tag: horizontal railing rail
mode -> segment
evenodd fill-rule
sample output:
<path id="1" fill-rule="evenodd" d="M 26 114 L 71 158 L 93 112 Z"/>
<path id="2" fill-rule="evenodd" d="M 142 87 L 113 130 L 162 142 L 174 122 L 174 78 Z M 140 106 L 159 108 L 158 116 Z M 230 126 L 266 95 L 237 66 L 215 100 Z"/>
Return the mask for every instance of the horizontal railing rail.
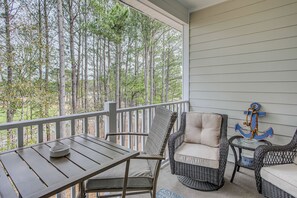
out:
<path id="1" fill-rule="evenodd" d="M 128 108 L 116 109 L 116 104 L 114 103 L 107 102 L 103 111 L 92 112 L 75 114 L 63 116 L 59 116 L 48 118 L 44 118 L 32 120 L 12 122 L 8 123 L 0 124 L 0 131 L 7 130 L 17 129 L 16 135 L 17 147 L 24 147 L 24 127 L 30 127 L 37 126 L 37 142 L 39 143 L 44 141 L 43 132 L 44 134 L 44 126 L 47 124 L 55 124 L 55 139 L 63 137 L 63 131 L 61 131 L 61 125 L 63 122 L 70 121 L 70 127 L 71 131 L 70 135 L 76 135 L 75 124 L 75 120 L 82 120 L 82 126 L 84 133 L 88 133 L 89 129 L 88 125 L 90 118 L 95 118 L 95 130 L 94 135 L 99 137 L 101 130 L 100 123 L 100 119 L 103 120 L 101 117 L 105 116 L 104 123 L 104 131 L 119 132 L 131 131 L 138 132 L 147 132 L 151 124 L 154 114 L 155 107 L 162 106 L 178 112 L 179 115 L 183 111 L 187 111 L 189 102 L 187 101 L 179 101 L 177 102 L 173 102 L 148 105 L 133 107 Z M 177 130 L 179 126 L 178 120 L 173 130 Z M 132 148 L 131 147 L 131 142 L 132 141 L 128 140 L 128 147 Z M 121 138 L 120 144 L 125 145 L 123 140 Z M 136 142 L 136 146 L 140 143 Z M 143 139 L 141 145 L 143 146 Z"/>
<path id="2" fill-rule="evenodd" d="M 58 122 L 70 120 L 80 119 L 88 117 L 94 117 L 100 115 L 107 115 L 110 113 L 107 111 L 99 111 L 97 112 L 92 112 L 75 114 L 63 116 L 58 116 L 54 117 L 37 119 L 33 120 L 21 121 L 12 122 L 1 124 L 0 125 L 0 130 L 4 130 L 16 128 L 20 127 L 24 127 L 29 126 L 41 124 L 53 123 Z"/>
<path id="3" fill-rule="evenodd" d="M 178 104 L 182 104 L 185 105 L 184 107 L 186 108 L 186 105 L 190 104 L 189 103 L 189 101 L 176 101 L 178 102 L 173 102 L 163 103 L 157 104 L 147 105 L 139 106 L 135 107 L 123 108 L 117 110 L 117 113 L 119 113 L 127 111 L 132 111 L 144 109 L 155 108 L 159 106 L 163 106 L 166 107 Z"/>
<path id="4" fill-rule="evenodd" d="M 64 116 L 58 116 L 49 118 L 45 118 L 33 120 L 13 122 L 9 123 L 1 124 L 0 126 L 0 130 L 8 130 L 17 129 L 17 147 L 23 147 L 24 145 L 24 128 L 26 127 L 30 127 L 37 126 L 37 140 L 36 142 L 40 143 L 44 141 L 44 125 L 49 124 L 55 124 L 55 135 L 56 135 L 55 139 L 57 139 L 61 137 L 63 137 L 63 132 L 61 129 L 61 125 L 66 121 L 70 121 L 71 135 L 75 135 L 76 134 L 75 125 L 75 121 L 81 119 L 83 120 L 83 129 L 84 133 L 88 133 L 88 128 L 89 118 L 93 118 L 92 117 L 96 118 L 95 127 L 95 135 L 99 137 L 100 131 L 99 120 L 101 115 L 102 116 L 109 115 L 109 111 L 97 111 L 99 112 L 94 112 L 75 114 Z"/>

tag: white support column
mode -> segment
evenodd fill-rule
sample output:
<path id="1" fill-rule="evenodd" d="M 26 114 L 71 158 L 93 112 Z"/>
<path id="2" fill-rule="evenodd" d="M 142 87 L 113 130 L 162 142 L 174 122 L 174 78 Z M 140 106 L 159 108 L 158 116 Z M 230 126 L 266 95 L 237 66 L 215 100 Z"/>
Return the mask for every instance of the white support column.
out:
<path id="1" fill-rule="evenodd" d="M 117 133 L 117 123 L 116 108 L 116 104 L 117 103 L 113 102 L 108 101 L 110 102 L 105 102 L 104 106 L 104 110 L 109 112 L 109 114 L 108 116 L 104 116 L 105 124 L 105 134 L 108 133 Z M 111 140 L 109 141 L 116 142 L 116 137 L 112 137 L 111 135 L 110 139 Z"/>
<path id="2" fill-rule="evenodd" d="M 182 81 L 183 90 L 182 92 L 183 100 L 189 100 L 189 26 L 188 24 L 184 24 L 183 27 L 183 63 L 183 83 Z"/>

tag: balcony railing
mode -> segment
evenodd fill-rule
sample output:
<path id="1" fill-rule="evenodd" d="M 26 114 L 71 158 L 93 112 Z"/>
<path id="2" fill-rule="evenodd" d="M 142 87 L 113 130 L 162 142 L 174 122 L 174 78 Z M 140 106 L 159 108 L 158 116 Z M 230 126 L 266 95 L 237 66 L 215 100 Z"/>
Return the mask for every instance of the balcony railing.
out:
<path id="1" fill-rule="evenodd" d="M 103 111 L 77 114 L 32 120 L 7 123 L 0 125 L 0 130 L 2 134 L 0 138 L 1 143 L 0 148 L 2 151 L 9 150 L 19 147 L 28 146 L 35 143 L 40 143 L 48 140 L 52 140 L 82 133 L 92 134 L 98 137 L 104 137 L 106 132 L 115 132 L 119 133 L 124 132 L 137 132 L 144 133 L 148 132 L 157 106 L 163 106 L 180 114 L 184 111 L 188 110 L 189 101 L 180 101 L 178 102 L 174 102 L 150 105 L 120 109 L 116 109 L 116 104 L 112 102 L 106 102 Z M 124 146 L 135 149 L 142 150 L 144 146 L 144 139 L 142 138 L 131 139 L 131 138 L 110 139 Z M 178 130 L 179 126 L 179 121 L 177 121 L 174 127 L 174 131 Z M 12 138 L 8 141 L 7 133 L 11 133 Z M 23 138 L 26 137 L 30 136 L 30 138 Z M 28 133 L 32 133 L 29 136 Z"/>

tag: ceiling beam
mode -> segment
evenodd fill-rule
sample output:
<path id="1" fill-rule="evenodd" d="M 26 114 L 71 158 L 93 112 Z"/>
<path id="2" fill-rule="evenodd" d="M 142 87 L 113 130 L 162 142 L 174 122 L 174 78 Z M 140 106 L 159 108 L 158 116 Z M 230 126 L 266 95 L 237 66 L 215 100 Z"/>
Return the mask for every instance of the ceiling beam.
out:
<path id="1" fill-rule="evenodd" d="M 180 31 L 184 30 L 183 29 L 183 25 L 188 23 L 188 13 L 186 9 L 186 18 L 184 16 L 182 21 L 181 17 L 177 17 L 177 14 L 174 15 L 163 9 L 166 3 L 161 5 L 156 5 L 155 3 L 159 1 L 149 0 L 119 0 L 122 2 L 142 12 L 147 15 L 168 25 Z M 179 9 L 185 9 L 185 8 L 180 5 L 182 8 Z M 171 5 L 167 5 L 168 8 Z M 162 6 L 163 8 L 162 8 L 158 6 Z M 171 0 L 166 0 L 169 1 L 173 1 Z M 177 13 L 179 13 L 178 11 L 177 9 Z"/>

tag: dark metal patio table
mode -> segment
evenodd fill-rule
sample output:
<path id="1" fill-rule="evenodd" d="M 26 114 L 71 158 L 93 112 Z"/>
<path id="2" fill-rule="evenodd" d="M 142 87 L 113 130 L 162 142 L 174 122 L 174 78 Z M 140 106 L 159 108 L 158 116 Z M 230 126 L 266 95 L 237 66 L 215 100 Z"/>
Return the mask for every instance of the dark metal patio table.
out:
<path id="1" fill-rule="evenodd" d="M 254 159 L 253 157 L 243 156 L 242 154 L 242 150 L 255 151 L 256 148 L 261 145 L 272 145 L 269 141 L 265 140 L 259 140 L 261 141 L 245 139 L 241 136 L 233 136 L 228 140 L 234 155 L 235 162 L 234 164 L 234 168 L 230 182 L 232 183 L 234 179 L 236 171 L 238 172 L 240 168 L 241 167 L 248 168 L 246 169 L 254 170 Z M 238 154 L 235 149 L 235 148 L 238 148 Z"/>
<path id="2" fill-rule="evenodd" d="M 121 163 L 126 162 L 126 170 L 129 170 L 129 165 L 130 159 L 138 155 L 139 152 L 131 150 L 111 142 L 88 135 L 78 135 L 65 138 L 59 139 L 54 141 L 42 143 L 28 147 L 20 148 L 6 152 L 0 154 L 0 197 L 6 198 L 23 197 L 23 198 L 34 197 L 48 197 L 68 188 Z M 64 157 L 58 158 L 54 158 L 50 157 L 49 149 L 58 144 L 63 144 L 70 145 L 70 154 Z M 125 197 L 125 191 L 127 183 L 127 177 L 128 171 L 125 174 L 126 179 L 123 185 L 123 197 Z"/>

